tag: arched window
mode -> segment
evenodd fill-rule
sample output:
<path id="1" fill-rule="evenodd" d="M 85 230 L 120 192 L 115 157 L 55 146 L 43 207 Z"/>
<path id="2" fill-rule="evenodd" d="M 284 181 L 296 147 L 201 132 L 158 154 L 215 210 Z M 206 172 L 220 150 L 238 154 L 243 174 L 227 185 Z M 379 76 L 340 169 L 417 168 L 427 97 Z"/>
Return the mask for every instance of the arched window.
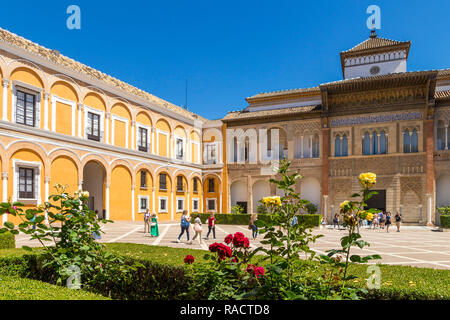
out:
<path id="1" fill-rule="evenodd" d="M 341 149 L 341 139 L 339 135 L 336 135 L 335 142 L 335 157 L 338 157 L 342 156 Z"/>
<path id="2" fill-rule="evenodd" d="M 370 137 L 369 132 L 367 132 L 364 134 L 363 143 L 363 155 L 369 155 L 371 154 L 370 145 Z"/>
<path id="3" fill-rule="evenodd" d="M 248 162 L 249 160 L 249 137 L 246 137 L 245 140 L 245 147 L 244 152 L 245 162 Z"/>
<path id="4" fill-rule="evenodd" d="M 410 136 L 408 128 L 407 130 L 405 130 L 403 134 L 404 144 L 404 153 L 410 153 L 411 151 L 411 141 Z"/>
<path id="5" fill-rule="evenodd" d="M 380 147 L 379 148 L 379 154 L 386 154 L 387 152 L 387 139 L 386 135 L 384 131 L 383 130 L 380 134 L 379 141 L 380 139 L 379 143 Z"/>
<path id="6" fill-rule="evenodd" d="M 315 158 L 319 158 L 320 156 L 320 141 L 318 133 L 317 135 L 316 133 L 313 137 L 312 154 L 313 152 L 312 157 Z"/>
<path id="7" fill-rule="evenodd" d="M 378 133 L 374 131 L 372 134 L 372 154 L 374 155 L 379 154 L 378 141 Z"/>
<path id="8" fill-rule="evenodd" d="M 295 143 L 294 147 L 295 155 L 294 155 L 296 159 L 300 159 L 301 157 L 302 149 L 301 141 L 301 137 L 296 134 L 295 139 Z"/>
<path id="9" fill-rule="evenodd" d="M 311 140 L 309 135 L 305 135 L 303 138 L 303 158 L 309 158 L 311 157 L 310 152 Z"/>
<path id="10" fill-rule="evenodd" d="M 418 152 L 418 134 L 416 129 L 414 129 L 411 138 L 411 152 L 414 153 Z"/>
<path id="11" fill-rule="evenodd" d="M 268 129 L 267 132 L 267 155 L 270 159 L 272 155 L 272 138 L 271 129 Z"/>
<path id="12" fill-rule="evenodd" d="M 437 146 L 437 150 L 445 150 L 446 148 L 445 126 L 443 121 L 441 120 L 438 121 L 437 132 L 437 140 L 436 144 Z"/>
<path id="13" fill-rule="evenodd" d="M 348 156 L 348 139 L 346 134 L 344 134 L 342 140 L 341 155 L 344 156 Z"/>

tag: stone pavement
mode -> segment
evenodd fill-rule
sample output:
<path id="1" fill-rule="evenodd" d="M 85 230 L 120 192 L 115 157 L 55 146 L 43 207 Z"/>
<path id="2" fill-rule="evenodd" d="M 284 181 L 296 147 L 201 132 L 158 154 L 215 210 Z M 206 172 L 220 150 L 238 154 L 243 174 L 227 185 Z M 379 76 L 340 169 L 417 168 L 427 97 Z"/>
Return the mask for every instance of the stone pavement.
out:
<path id="1" fill-rule="evenodd" d="M 361 230 L 361 236 L 372 246 L 362 249 L 353 249 L 352 253 L 361 255 L 378 254 L 383 258 L 371 263 L 376 263 L 445 269 L 450 269 L 450 232 L 434 232 L 429 227 L 402 226 L 401 232 L 397 233 L 394 225 L 388 234 L 384 229 L 368 230 L 364 226 Z M 209 245 L 215 242 L 222 242 L 228 233 L 242 232 L 250 239 L 251 245 L 254 248 L 260 245 L 259 241 L 261 237 L 255 241 L 251 240 L 251 231 L 245 226 L 216 225 L 216 240 L 213 240 L 212 232 L 208 241 L 203 239 L 200 245 L 197 240 L 191 244 L 187 244 L 186 234 L 183 235 L 181 244 L 176 241 L 180 231 L 179 223 L 159 223 L 160 236 L 152 239 L 148 234 L 144 234 L 143 222 L 116 222 L 103 227 L 105 233 L 100 241 L 104 243 L 118 242 L 123 243 L 134 243 L 150 245 L 200 249 L 207 250 Z M 328 227 L 314 230 L 314 234 L 320 234 L 325 235 L 310 246 L 318 253 L 325 253 L 328 249 L 339 249 L 340 238 L 345 235 L 346 231 Z M 31 243 L 28 236 L 21 234 L 16 237 L 16 247 L 24 245 L 33 246 L 41 246 L 35 242 Z M 202 238 L 205 238 L 208 228 L 204 224 Z M 194 234 L 191 227 L 191 239 Z"/>

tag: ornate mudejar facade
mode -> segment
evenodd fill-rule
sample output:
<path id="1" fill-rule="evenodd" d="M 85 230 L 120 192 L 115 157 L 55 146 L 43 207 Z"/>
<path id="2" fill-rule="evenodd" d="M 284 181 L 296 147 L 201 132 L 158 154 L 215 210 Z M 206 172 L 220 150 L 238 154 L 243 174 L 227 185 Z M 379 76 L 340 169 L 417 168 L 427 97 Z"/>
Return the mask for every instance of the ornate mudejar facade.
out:
<path id="1" fill-rule="evenodd" d="M 358 190 L 357 178 L 360 172 L 372 171 L 378 175 L 377 189 L 379 193 L 370 205 L 393 212 L 400 211 L 406 223 L 422 224 L 438 222 L 436 207 L 450 204 L 450 133 L 448 129 L 450 116 L 450 69 L 427 71 L 407 72 L 406 65 L 411 43 L 380 38 L 373 32 L 370 38 L 351 49 L 341 53 L 343 80 L 308 88 L 257 94 L 247 99 L 248 105 L 244 110 L 231 112 L 221 120 L 209 120 L 64 56 L 0 28 L 0 77 L 3 81 L 0 96 L 0 157 L 2 172 L 1 201 L 20 201 L 32 207 L 41 203 L 54 193 L 56 184 L 67 185 L 69 193 L 82 189 L 90 192 L 89 207 L 103 217 L 115 220 L 142 220 L 140 214 L 147 209 L 157 212 L 161 221 L 177 221 L 183 210 L 191 212 L 229 212 L 232 206 L 239 204 L 249 213 L 257 211 L 258 201 L 264 196 L 281 194 L 267 182 L 274 174 L 272 168 L 280 158 L 287 158 L 304 177 L 296 187 L 303 197 L 316 204 L 328 220 L 339 210 L 339 203 Z"/>
<path id="2" fill-rule="evenodd" d="M 339 204 L 355 193 L 360 191 L 358 177 L 361 172 L 373 172 L 377 174 L 378 180 L 376 187 L 377 195 L 373 197 L 368 205 L 395 213 L 401 213 L 406 224 L 440 224 L 436 207 L 450 205 L 450 153 L 449 149 L 450 133 L 448 129 L 450 116 L 450 69 L 410 72 L 406 68 L 411 42 L 402 42 L 381 38 L 373 31 L 368 39 L 349 50 L 341 53 L 343 80 L 322 84 L 316 87 L 263 93 L 247 98 L 248 107 L 243 110 L 229 113 L 223 120 L 228 129 L 228 154 L 227 163 L 230 194 L 230 206 L 239 204 L 247 208 L 248 212 L 255 212 L 262 195 L 281 195 L 274 185 L 268 185 L 267 180 L 273 177 L 272 162 L 285 157 L 292 162 L 291 167 L 299 171 L 304 177 L 295 187 L 302 197 L 316 204 L 329 223 L 335 213 L 339 213 Z"/>

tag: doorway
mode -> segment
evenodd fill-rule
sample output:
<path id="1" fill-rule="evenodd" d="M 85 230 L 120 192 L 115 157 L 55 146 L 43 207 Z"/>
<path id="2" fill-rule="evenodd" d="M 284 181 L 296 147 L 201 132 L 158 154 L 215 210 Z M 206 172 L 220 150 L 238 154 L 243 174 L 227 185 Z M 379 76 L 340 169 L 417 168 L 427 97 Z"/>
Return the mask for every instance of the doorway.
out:
<path id="1" fill-rule="evenodd" d="M 366 201 L 367 205 L 367 207 L 365 207 L 365 210 L 370 209 L 378 209 L 384 211 L 386 211 L 386 190 L 372 190 L 377 192 L 379 194 L 374 194 L 370 199 Z"/>

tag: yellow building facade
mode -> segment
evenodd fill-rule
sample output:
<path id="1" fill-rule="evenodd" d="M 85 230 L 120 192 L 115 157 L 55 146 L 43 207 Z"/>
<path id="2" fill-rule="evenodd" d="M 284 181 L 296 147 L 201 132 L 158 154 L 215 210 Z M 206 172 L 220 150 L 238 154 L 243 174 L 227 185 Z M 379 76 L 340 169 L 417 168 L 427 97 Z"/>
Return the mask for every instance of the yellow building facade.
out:
<path id="1" fill-rule="evenodd" d="M 140 220 L 146 209 L 158 214 L 160 221 L 174 221 L 179 219 L 184 209 L 190 212 L 228 212 L 227 201 L 222 201 L 227 184 L 222 151 L 223 126 L 221 122 L 215 123 L 64 56 L 56 51 L 47 49 L 0 28 L 0 77 L 2 81 L 2 89 L 0 93 L 0 159 L 2 174 L 0 189 L 2 201 L 19 201 L 34 208 L 55 193 L 55 184 L 67 185 L 69 194 L 79 190 L 90 191 L 89 208 L 98 211 L 98 216 L 114 220 Z M 4 215 L 3 219 L 17 223 L 14 217 Z"/>

